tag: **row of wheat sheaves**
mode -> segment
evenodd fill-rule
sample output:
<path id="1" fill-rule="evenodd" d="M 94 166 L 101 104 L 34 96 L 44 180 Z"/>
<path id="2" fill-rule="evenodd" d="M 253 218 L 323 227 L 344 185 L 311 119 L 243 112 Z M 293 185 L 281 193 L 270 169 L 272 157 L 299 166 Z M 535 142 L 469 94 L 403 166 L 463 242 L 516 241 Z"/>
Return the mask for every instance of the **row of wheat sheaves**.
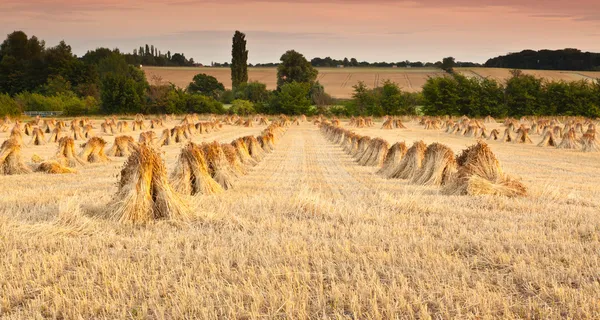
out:
<path id="1" fill-rule="evenodd" d="M 186 116 L 180 124 L 170 129 L 165 129 L 162 137 L 158 140 L 152 131 L 142 132 L 137 142 L 129 135 L 116 136 L 112 146 L 106 150 L 107 141 L 97 136 L 91 136 L 81 147 L 81 151 L 76 153 L 74 136 L 62 136 L 56 142 L 58 146 L 56 154 L 50 160 L 32 159 L 33 163 L 27 164 L 22 160 L 21 151 L 23 137 L 22 126 L 17 123 L 11 131 L 10 137 L 0 146 L 0 174 L 7 175 L 41 172 L 54 174 L 75 173 L 77 168 L 93 163 L 110 163 L 110 157 L 127 157 L 120 174 L 117 193 L 107 208 L 106 215 L 123 222 L 144 223 L 163 218 L 185 218 L 191 215 L 185 196 L 193 196 L 214 194 L 233 188 L 237 180 L 247 174 L 250 168 L 256 166 L 269 153 L 273 152 L 278 141 L 292 122 L 285 115 L 272 122 L 256 137 L 251 135 L 238 138 L 229 143 L 214 142 L 197 144 L 189 141 L 194 134 L 221 129 L 222 120 L 215 120 L 194 123 L 194 116 Z M 175 168 L 169 176 L 160 152 L 160 147 L 177 141 L 183 143 Z M 74 126 L 84 125 L 85 120 L 75 119 L 71 125 L 70 134 L 75 134 Z M 43 130 L 35 126 L 30 132 L 35 140 L 35 132 Z M 152 120 L 151 126 L 163 125 L 158 121 Z M 106 119 L 103 125 L 113 120 Z"/>
<path id="2" fill-rule="evenodd" d="M 546 118 L 530 118 L 524 117 L 519 120 L 512 118 L 505 119 L 501 125 L 505 129 L 487 129 L 486 124 L 495 123 L 494 118 L 486 117 L 483 121 L 466 117 L 460 119 L 443 121 L 438 118 L 422 118 L 418 123 L 428 130 L 443 130 L 449 134 L 488 140 L 519 144 L 533 144 L 532 136 L 539 136 L 541 140 L 536 144 L 540 147 L 554 147 L 560 149 L 579 150 L 585 152 L 600 152 L 600 143 L 597 138 L 596 131 L 597 124 L 594 120 L 580 117 Z"/>
<path id="3" fill-rule="evenodd" d="M 360 165 L 379 168 L 375 173 L 387 179 L 403 179 L 414 185 L 435 186 L 442 187 L 442 194 L 455 195 L 493 195 L 513 197 L 527 195 L 527 188 L 517 179 L 503 172 L 500 164 L 496 157 L 485 142 L 480 141 L 455 156 L 454 152 L 446 145 L 439 143 L 426 144 L 422 141 L 415 141 L 412 146 L 408 147 L 405 142 L 398 142 L 391 145 L 384 139 L 361 135 L 346 129 L 327 123 L 320 123 L 321 130 L 325 137 L 333 143 L 338 145 Z"/>

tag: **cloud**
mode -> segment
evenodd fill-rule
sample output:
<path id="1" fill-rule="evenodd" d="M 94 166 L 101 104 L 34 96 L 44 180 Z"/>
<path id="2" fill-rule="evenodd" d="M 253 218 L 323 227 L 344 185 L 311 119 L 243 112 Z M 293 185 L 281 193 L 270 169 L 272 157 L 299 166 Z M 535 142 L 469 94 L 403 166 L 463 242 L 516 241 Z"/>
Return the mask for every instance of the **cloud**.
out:
<path id="1" fill-rule="evenodd" d="M 142 8 L 141 3 L 138 5 L 126 5 L 121 2 L 101 1 L 82 1 L 76 2 L 64 0 L 51 1 L 41 0 L 26 0 L 20 1 L 10 0 L 6 0 L 0 3 L 0 8 L 3 13 L 30 13 L 53 14 L 58 14 L 63 15 L 90 12 L 115 11 L 132 10 L 139 10 Z"/>

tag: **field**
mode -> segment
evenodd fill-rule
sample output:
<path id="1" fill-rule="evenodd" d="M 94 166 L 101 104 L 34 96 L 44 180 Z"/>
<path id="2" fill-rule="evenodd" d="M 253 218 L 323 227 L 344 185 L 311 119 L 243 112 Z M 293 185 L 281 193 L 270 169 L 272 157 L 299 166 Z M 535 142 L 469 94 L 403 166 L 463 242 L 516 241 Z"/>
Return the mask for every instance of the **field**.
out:
<path id="1" fill-rule="evenodd" d="M 423 86 L 429 77 L 435 77 L 445 75 L 439 69 L 419 68 L 317 68 L 319 72 L 318 80 L 325 88 L 328 93 L 337 98 L 351 98 L 354 85 L 362 81 L 370 87 L 378 87 L 386 80 L 394 81 L 404 90 L 410 92 L 420 92 Z M 182 88 L 186 88 L 195 74 L 204 73 L 214 76 L 228 88 L 231 88 L 231 76 L 229 68 L 209 68 L 143 67 L 149 81 L 153 83 L 156 76 L 164 81 L 173 83 Z M 600 77 L 600 72 L 555 71 L 535 70 L 524 70 L 525 73 L 552 80 L 576 81 L 584 79 L 591 81 Z M 482 68 L 457 68 L 459 72 L 470 77 L 488 77 L 502 82 L 510 77 L 510 69 Z M 265 83 L 268 89 L 272 90 L 276 88 L 276 68 L 248 68 L 249 80 Z"/>
<path id="2" fill-rule="evenodd" d="M 144 225 L 124 224 L 100 214 L 118 190 L 119 172 L 126 158 L 111 157 L 109 163 L 81 165 L 75 174 L 51 175 L 40 173 L 0 176 L 0 317 L 9 319 L 56 318 L 132 318 L 136 319 L 225 318 L 380 318 L 433 319 L 464 318 L 598 318 L 600 309 L 600 154 L 535 146 L 541 137 L 533 134 L 534 144 L 526 145 L 488 141 L 505 172 L 520 178 L 529 191 L 526 197 L 476 196 L 450 196 L 440 193 L 440 187 L 415 185 L 401 179 L 385 179 L 374 173 L 379 168 L 360 166 L 338 145 L 328 140 L 319 127 L 309 122 L 289 126 L 279 139 L 273 152 L 234 181 L 234 187 L 219 194 L 183 197 L 193 207 L 191 220 L 170 219 Z M 407 129 L 382 130 L 380 120 L 371 128 L 352 128 L 344 119 L 341 126 L 362 135 L 383 138 L 391 144 L 404 140 L 409 147 L 416 140 L 444 143 L 456 153 L 475 143 L 475 139 L 446 133 L 442 130 L 427 130 L 415 120 L 404 119 Z M 193 136 L 193 142 L 230 142 L 239 136 L 258 135 L 267 126 L 256 123 L 253 127 L 225 125 L 220 130 Z M 56 142 L 40 146 L 24 145 L 21 156 L 29 166 L 34 155 L 49 160 L 57 150 Z M 169 174 L 174 171 L 182 143 L 160 147 Z M 94 120 L 94 133 L 112 144 L 115 136 L 99 132 L 101 120 Z M 164 123 L 169 129 L 179 124 L 180 119 Z M 499 123 L 490 123 L 488 129 L 504 129 Z M 9 132 L 0 133 L 0 142 L 8 138 Z M 141 131 L 127 133 L 136 139 Z"/>

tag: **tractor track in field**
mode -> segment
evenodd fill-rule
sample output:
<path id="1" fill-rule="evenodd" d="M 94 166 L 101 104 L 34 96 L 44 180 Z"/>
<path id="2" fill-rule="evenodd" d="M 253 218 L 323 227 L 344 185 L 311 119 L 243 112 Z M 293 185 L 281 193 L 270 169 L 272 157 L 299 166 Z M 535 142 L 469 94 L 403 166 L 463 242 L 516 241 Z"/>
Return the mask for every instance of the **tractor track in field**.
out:
<path id="1" fill-rule="evenodd" d="M 348 84 L 349 82 L 352 78 L 353 74 L 351 73 L 350 73 L 343 82 L 341 86 L 343 88 L 345 88 Z"/>
<path id="2" fill-rule="evenodd" d="M 408 89 L 412 90 L 413 88 L 412 84 L 407 74 L 404 74 L 404 76 L 406 80 L 408 88 Z"/>

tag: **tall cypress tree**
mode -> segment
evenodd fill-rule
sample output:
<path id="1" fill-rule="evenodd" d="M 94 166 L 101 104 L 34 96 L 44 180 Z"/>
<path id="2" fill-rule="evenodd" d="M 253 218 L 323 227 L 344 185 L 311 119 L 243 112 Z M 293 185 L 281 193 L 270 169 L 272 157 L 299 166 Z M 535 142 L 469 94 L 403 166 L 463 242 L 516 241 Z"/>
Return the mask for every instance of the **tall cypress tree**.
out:
<path id="1" fill-rule="evenodd" d="M 234 88 L 238 87 L 240 84 L 248 82 L 248 69 L 247 71 L 248 50 L 246 50 L 246 45 L 245 34 L 240 32 L 241 31 L 236 31 L 233 38 L 232 51 L 231 76 L 233 89 Z"/>

